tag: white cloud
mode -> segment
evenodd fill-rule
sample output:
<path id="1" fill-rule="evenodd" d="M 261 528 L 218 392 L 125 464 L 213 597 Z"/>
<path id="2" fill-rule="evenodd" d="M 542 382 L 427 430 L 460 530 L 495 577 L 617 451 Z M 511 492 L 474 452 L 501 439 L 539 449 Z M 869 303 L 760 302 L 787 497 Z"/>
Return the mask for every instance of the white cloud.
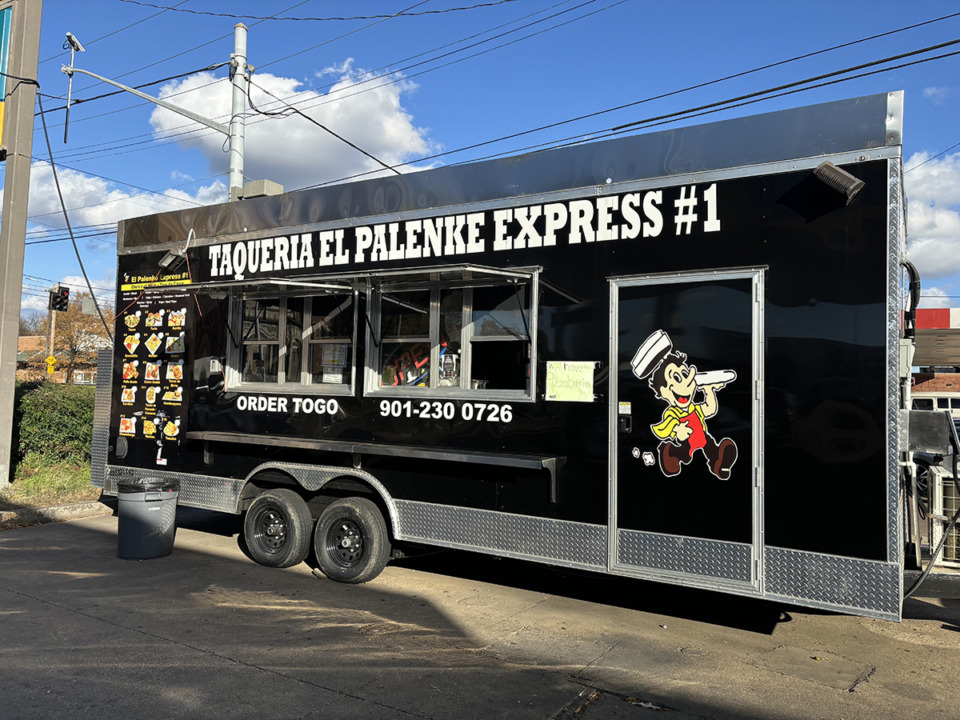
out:
<path id="1" fill-rule="evenodd" d="M 923 89 L 923 97 L 926 99 L 930 99 L 936 105 L 942 104 L 952 93 L 952 89 L 947 87 L 928 87 Z"/>
<path id="2" fill-rule="evenodd" d="M 105 180 L 58 166 L 57 176 L 64 198 L 71 225 L 75 227 L 115 223 L 123 219 L 226 200 L 225 185 L 219 180 L 210 185 L 200 188 L 195 196 L 180 190 L 168 190 L 164 194 L 132 193 L 123 190 Z M 56 228 L 65 228 L 62 211 L 49 163 L 41 161 L 32 163 L 28 215 L 28 221 Z"/>
<path id="3" fill-rule="evenodd" d="M 63 193 L 71 226 L 78 237 L 78 245 L 84 264 L 89 270 L 93 267 L 110 267 L 109 275 L 92 282 L 99 300 L 113 301 L 113 268 L 115 264 L 116 249 L 113 241 L 118 220 L 177 209 L 226 201 L 226 186 L 219 180 L 198 189 L 195 195 L 176 189 L 160 194 L 140 194 L 128 192 L 101 178 L 92 177 L 71 169 L 58 168 L 57 176 Z M 66 238 L 64 218 L 49 162 L 36 161 L 32 164 L 28 214 L 28 244 L 50 238 Z M 54 243 L 27 247 L 50 258 L 52 266 L 58 266 L 62 257 L 69 256 L 68 264 L 77 267 L 69 239 Z M 47 295 L 36 293 L 36 288 L 32 287 L 20 297 L 22 312 L 47 311 Z M 38 272 L 48 278 L 42 282 L 52 285 L 57 281 L 70 284 L 73 291 L 85 290 L 86 284 L 81 276 L 53 278 L 54 269 Z M 103 226 L 106 235 L 84 238 L 83 234 L 93 226 Z"/>
<path id="4" fill-rule="evenodd" d="M 70 287 L 71 294 L 71 301 L 76 294 L 83 293 L 89 295 L 89 291 L 86 280 L 80 275 L 67 275 L 55 281 L 38 278 L 33 279 L 30 284 L 30 292 L 22 295 L 21 300 L 21 313 L 47 312 L 48 306 L 48 296 L 38 289 L 42 286 L 49 288 L 59 283 Z M 100 278 L 91 278 L 91 284 L 96 297 L 102 308 L 104 304 L 112 304 L 115 296 L 115 277 L 112 273 L 108 276 Z"/>
<path id="5" fill-rule="evenodd" d="M 949 155 L 933 160 L 925 153 L 917 153 L 905 163 L 905 187 L 907 200 L 908 258 L 918 267 L 922 279 L 941 278 L 960 272 L 960 153 Z"/>
<path id="6" fill-rule="evenodd" d="M 923 287 L 921 293 L 921 298 L 918 307 L 923 308 L 947 308 L 952 307 L 952 300 L 946 291 L 938 287 Z"/>
<path id="7" fill-rule="evenodd" d="M 317 76 L 332 74 L 338 79 L 326 94 L 306 88 L 301 81 L 265 73 L 254 75 L 251 91 L 253 105 L 262 111 L 279 112 L 288 107 L 274 98 L 287 98 L 311 118 L 388 165 L 394 165 L 434 151 L 425 129 L 416 127 L 410 114 L 401 105 L 401 95 L 414 91 L 415 85 L 405 81 L 390 83 L 391 78 L 378 78 L 353 69 L 351 60 L 338 67 L 323 69 Z M 244 147 L 244 174 L 247 179 L 269 179 L 292 190 L 376 169 L 381 165 L 304 117 L 294 114 L 268 117 L 251 111 L 246 120 Z M 203 73 L 163 86 L 159 96 L 196 113 L 226 123 L 225 111 L 231 106 L 232 87 L 226 78 L 216 79 L 211 73 Z M 178 142 L 183 148 L 198 148 L 210 164 L 210 173 L 226 171 L 229 162 L 225 147 L 225 135 L 205 130 L 181 136 Z M 159 136 L 181 132 L 190 125 L 181 116 L 159 107 L 151 114 L 151 123 Z"/>

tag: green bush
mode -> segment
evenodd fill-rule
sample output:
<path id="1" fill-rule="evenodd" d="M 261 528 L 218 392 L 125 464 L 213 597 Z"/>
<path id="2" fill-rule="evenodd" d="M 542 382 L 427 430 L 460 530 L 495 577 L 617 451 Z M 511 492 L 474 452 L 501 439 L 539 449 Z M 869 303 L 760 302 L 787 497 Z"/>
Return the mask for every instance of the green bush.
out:
<path id="1" fill-rule="evenodd" d="M 88 386 L 64 385 L 41 382 L 37 383 L 17 383 L 15 403 L 14 436 L 17 442 L 18 464 L 28 458 L 31 466 L 56 464 L 61 462 L 86 463 L 90 461 L 95 388 Z"/>

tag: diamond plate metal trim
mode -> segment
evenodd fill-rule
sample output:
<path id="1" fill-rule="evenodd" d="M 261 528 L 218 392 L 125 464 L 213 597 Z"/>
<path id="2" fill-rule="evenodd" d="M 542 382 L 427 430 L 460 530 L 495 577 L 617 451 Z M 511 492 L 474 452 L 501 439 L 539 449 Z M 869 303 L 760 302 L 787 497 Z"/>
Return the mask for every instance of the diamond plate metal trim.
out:
<path id="1" fill-rule="evenodd" d="M 240 493 L 246 481 L 242 479 L 233 479 L 195 474 L 112 466 L 107 467 L 107 480 L 110 490 L 115 492 L 117 482 L 125 478 L 155 477 L 159 479 L 178 482 L 179 486 L 178 504 L 235 514 L 238 512 Z"/>
<path id="2" fill-rule="evenodd" d="M 902 183 L 902 162 L 899 157 L 888 160 L 888 312 L 887 320 L 888 336 L 888 392 L 887 399 L 888 421 L 888 488 L 888 517 L 887 521 L 888 541 L 887 559 L 899 565 L 902 561 L 903 543 L 899 461 L 905 427 L 901 422 L 900 405 L 900 339 L 902 335 L 901 316 L 904 304 L 901 264 L 905 254 L 905 240 Z"/>
<path id="3" fill-rule="evenodd" d="M 92 435 L 90 484 L 94 487 L 104 488 L 107 458 L 108 458 L 112 381 L 112 350 L 99 350 L 97 357 L 97 374 Z"/>
<path id="4" fill-rule="evenodd" d="M 628 530 L 618 530 L 617 563 L 653 569 L 720 579 L 727 579 L 749 583 L 752 578 L 751 567 L 752 547 L 748 544 L 741 544 L 696 538 L 664 535 Z"/>
<path id="5" fill-rule="evenodd" d="M 357 480 L 369 486 L 381 496 L 387 508 L 392 527 L 398 527 L 398 517 L 395 502 L 381 482 L 374 476 L 364 470 L 334 466 L 305 465 L 290 463 L 266 463 L 254 469 L 248 476 L 248 480 L 260 473 L 272 470 L 283 472 L 290 475 L 306 490 L 315 492 L 332 480 L 347 478 Z"/>
<path id="6" fill-rule="evenodd" d="M 396 500 L 398 519 L 395 536 L 399 539 L 426 542 L 434 544 L 533 560 L 548 561 L 554 564 L 601 569 L 606 569 L 607 528 L 604 526 L 411 501 Z"/>
<path id="7" fill-rule="evenodd" d="M 900 585 L 903 579 L 900 567 L 896 564 L 824 555 L 767 547 L 764 556 L 765 596 L 808 606 L 826 608 L 886 619 L 900 620 Z"/>

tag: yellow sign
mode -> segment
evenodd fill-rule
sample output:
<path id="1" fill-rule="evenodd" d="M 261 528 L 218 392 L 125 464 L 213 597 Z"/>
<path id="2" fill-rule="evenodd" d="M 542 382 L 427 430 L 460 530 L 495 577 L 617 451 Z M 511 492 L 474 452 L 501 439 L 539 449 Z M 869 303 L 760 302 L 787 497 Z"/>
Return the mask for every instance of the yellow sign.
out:
<path id="1" fill-rule="evenodd" d="M 188 272 L 184 271 L 179 273 L 167 274 L 158 273 L 154 275 L 125 275 L 120 287 L 121 291 L 140 291 L 151 288 L 159 288 L 184 285 L 188 285 L 192 282 Z"/>
<path id="2" fill-rule="evenodd" d="M 45 359 L 45 361 L 48 365 L 52 367 L 57 361 L 55 357 L 51 355 Z"/>
<path id="3" fill-rule="evenodd" d="M 121 291 L 138 291 L 146 289 L 184 285 L 192 284 L 189 278 L 175 280 L 153 281 L 133 283 L 121 284 Z"/>
<path id="4" fill-rule="evenodd" d="M 549 361 L 547 365 L 546 386 L 545 399 L 549 401 L 584 402 L 594 402 L 594 376 L 595 362 L 590 361 L 582 362 L 561 362 Z"/>

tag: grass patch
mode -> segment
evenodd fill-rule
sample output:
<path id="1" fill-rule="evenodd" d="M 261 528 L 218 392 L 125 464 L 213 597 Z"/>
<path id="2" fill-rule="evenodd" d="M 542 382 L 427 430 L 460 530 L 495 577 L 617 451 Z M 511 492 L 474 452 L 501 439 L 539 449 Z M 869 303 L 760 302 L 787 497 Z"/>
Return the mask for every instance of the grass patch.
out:
<path id="1" fill-rule="evenodd" d="M 32 470 L 21 466 L 17 479 L 9 487 L 0 492 L 0 510 L 44 507 L 83 502 L 96 501 L 100 496 L 100 488 L 90 487 L 90 469 L 88 465 L 65 462 L 57 464 L 44 466 Z"/>
<path id="2" fill-rule="evenodd" d="M 13 435 L 16 445 L 15 457 L 11 459 L 15 469 L 10 486 L 0 490 L 0 510 L 46 507 L 81 502 L 97 501 L 101 490 L 89 486 L 94 397 L 94 388 L 87 386 L 61 385 L 48 382 L 18 382 L 16 386 Z"/>

